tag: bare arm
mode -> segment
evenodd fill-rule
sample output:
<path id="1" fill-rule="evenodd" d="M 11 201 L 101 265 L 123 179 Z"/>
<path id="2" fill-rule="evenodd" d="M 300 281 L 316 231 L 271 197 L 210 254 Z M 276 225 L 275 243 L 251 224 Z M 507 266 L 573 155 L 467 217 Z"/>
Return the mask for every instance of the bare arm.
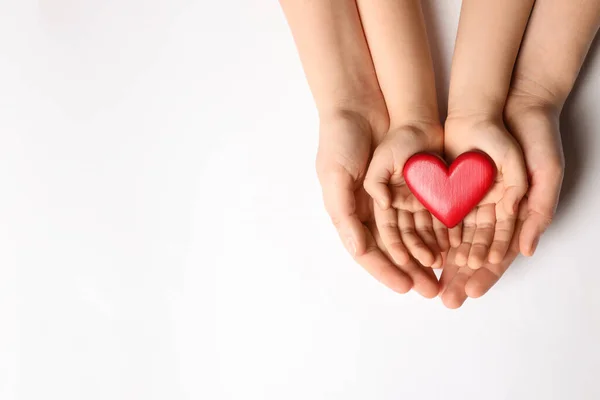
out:
<path id="1" fill-rule="evenodd" d="M 564 164 L 559 129 L 559 114 L 568 95 L 572 89 L 589 48 L 600 26 L 600 0 L 536 0 L 520 50 L 504 112 L 504 118 L 510 131 L 517 139 L 523 149 L 530 182 L 528 196 L 521 208 L 519 219 L 520 223 L 505 259 L 500 264 L 490 264 L 464 279 L 464 290 L 447 291 L 443 297 L 444 303 L 454 308 L 461 305 L 467 297 L 479 297 L 486 293 L 498 280 L 508 268 L 519 251 L 528 256 L 532 255 L 542 234 L 551 222 L 560 192 Z M 457 266 L 446 266 L 442 280 L 454 277 Z"/>
<path id="2" fill-rule="evenodd" d="M 413 280 L 407 272 L 396 267 L 389 259 L 378 244 L 379 234 L 373 223 L 371 200 L 363 189 L 363 181 L 372 152 L 373 142 L 378 142 L 388 130 L 389 120 L 386 107 L 378 82 L 355 0 L 280 0 L 295 39 L 300 55 L 320 116 L 319 150 L 317 156 L 317 171 L 322 189 L 325 206 L 345 246 L 359 264 L 378 280 L 397 292 L 404 293 L 413 288 Z"/>
<path id="3" fill-rule="evenodd" d="M 530 179 L 527 213 L 520 237 L 519 246 L 522 253 L 528 256 L 533 255 L 541 236 L 552 221 L 562 185 L 564 163 L 559 126 L 559 115 L 566 100 L 573 87 L 590 46 L 600 26 L 600 0 L 537 0 L 521 48 L 504 114 L 507 125 L 522 146 Z"/>
<path id="4" fill-rule="evenodd" d="M 386 113 L 385 104 L 382 97 L 355 1 L 351 0 L 279 0 L 292 31 L 309 84 L 321 116 L 333 114 L 340 110 L 356 112 L 365 117 L 371 122 Z"/>
<path id="5" fill-rule="evenodd" d="M 449 100 L 449 116 L 461 117 L 476 114 L 489 114 L 501 116 L 511 79 L 512 72 L 529 16 L 535 0 L 463 0 L 459 26 L 452 67 Z"/>
<path id="6" fill-rule="evenodd" d="M 515 231 L 518 207 L 527 191 L 527 175 L 522 153 L 516 141 L 505 128 L 502 118 L 514 66 L 533 5 L 535 0 L 463 0 L 451 72 L 448 111 L 445 127 L 445 155 L 452 159 L 465 152 L 476 149 L 485 152 L 495 164 L 497 172 L 495 181 L 485 198 L 464 219 L 462 225 L 452 229 L 451 234 L 461 237 L 461 244 L 448 255 L 449 264 L 455 263 L 459 267 L 456 278 L 445 290 L 444 299 L 463 299 L 459 303 L 467 297 L 465 286 L 468 277 L 476 271 L 479 276 L 493 275 L 489 266 L 501 263 L 509 252 L 509 245 Z M 449 268 L 444 271 L 447 275 L 454 268 Z"/>
<path id="7" fill-rule="evenodd" d="M 358 7 L 378 79 L 388 110 L 391 128 L 409 124 L 418 124 L 422 122 L 439 124 L 434 72 L 420 1 L 410 0 L 357 0 Z"/>
<path id="8" fill-rule="evenodd" d="M 561 109 L 565 101 L 572 89 L 591 44 L 600 26 L 600 0 L 537 0 L 520 53 L 513 79 L 513 88 L 530 94 Z"/>

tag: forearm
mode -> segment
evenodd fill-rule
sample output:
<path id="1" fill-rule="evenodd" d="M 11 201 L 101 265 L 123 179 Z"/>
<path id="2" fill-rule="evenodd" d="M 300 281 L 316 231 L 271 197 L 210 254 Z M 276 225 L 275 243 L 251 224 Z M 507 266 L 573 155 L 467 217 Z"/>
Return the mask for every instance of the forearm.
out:
<path id="1" fill-rule="evenodd" d="M 386 113 L 385 103 L 381 94 L 355 1 L 351 0 L 280 0 L 293 34 L 311 90 L 321 116 L 326 117 L 339 112 L 349 112 L 356 113 L 365 118 L 372 124 L 381 119 Z"/>
<path id="2" fill-rule="evenodd" d="M 532 8 L 535 0 L 463 0 L 452 67 L 448 108 L 450 117 L 461 117 L 473 115 L 501 116 L 510 85 L 513 68 Z"/>
<path id="3" fill-rule="evenodd" d="M 510 101 L 507 107 L 510 114 L 514 109 L 529 105 L 534 106 L 550 106 L 559 112 L 572 89 L 591 44 L 600 26 L 600 0 L 537 0 L 525 36 L 513 77 Z"/>
<path id="4" fill-rule="evenodd" d="M 357 0 L 358 7 L 379 83 L 389 114 L 391 127 L 420 122 L 439 122 L 433 65 L 428 43 L 426 30 L 420 2 L 415 0 Z"/>

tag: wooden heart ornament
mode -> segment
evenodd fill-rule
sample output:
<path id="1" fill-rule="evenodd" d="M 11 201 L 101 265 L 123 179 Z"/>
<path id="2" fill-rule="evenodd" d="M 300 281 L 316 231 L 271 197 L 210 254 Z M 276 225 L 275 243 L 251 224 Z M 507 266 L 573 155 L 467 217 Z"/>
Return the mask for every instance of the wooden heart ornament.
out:
<path id="1" fill-rule="evenodd" d="M 462 153 L 448 168 L 445 162 L 438 156 L 426 153 L 417 154 L 411 157 L 404 166 L 403 175 L 408 187 L 417 199 L 438 219 L 449 228 L 456 226 L 483 198 L 489 190 L 495 180 L 495 168 L 493 163 L 486 154 L 476 151 Z"/>

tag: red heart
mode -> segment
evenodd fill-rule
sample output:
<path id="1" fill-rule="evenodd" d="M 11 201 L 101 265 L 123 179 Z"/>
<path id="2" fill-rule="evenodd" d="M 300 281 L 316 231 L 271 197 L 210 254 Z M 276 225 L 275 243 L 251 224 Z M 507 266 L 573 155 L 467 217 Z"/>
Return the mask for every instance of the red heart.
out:
<path id="1" fill-rule="evenodd" d="M 449 228 L 456 226 L 484 197 L 495 180 L 495 169 L 493 163 L 486 154 L 476 151 L 462 153 L 448 168 L 443 160 L 435 155 L 422 153 L 412 156 L 405 165 L 403 173 L 407 185 L 418 200 L 438 219 Z"/>

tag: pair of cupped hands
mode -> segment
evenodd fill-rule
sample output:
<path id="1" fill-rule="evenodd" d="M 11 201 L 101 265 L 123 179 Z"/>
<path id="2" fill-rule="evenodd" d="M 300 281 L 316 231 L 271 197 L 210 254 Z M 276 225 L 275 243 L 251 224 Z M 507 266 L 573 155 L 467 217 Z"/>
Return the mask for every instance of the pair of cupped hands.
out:
<path id="1" fill-rule="evenodd" d="M 375 278 L 396 292 L 405 293 L 412 289 L 427 298 L 440 297 L 448 308 L 459 308 L 467 298 L 481 297 L 497 282 L 520 252 L 527 257 L 533 255 L 542 234 L 551 222 L 557 203 L 563 176 L 563 156 L 558 127 L 558 110 L 539 102 L 539 98 L 519 88 L 519 82 L 514 82 L 502 113 L 495 115 L 478 114 L 454 116 L 451 112 L 442 128 L 442 123 L 418 118 L 394 126 L 383 113 L 365 114 L 346 109 L 321 116 L 317 169 L 326 208 L 346 248 L 360 265 Z M 402 174 L 405 163 L 414 154 L 425 152 L 438 154 L 451 163 L 458 155 L 471 150 L 480 150 L 489 155 L 496 168 L 496 179 L 487 195 L 455 228 L 448 229 L 425 209 L 408 188 Z M 434 272 L 435 267 L 443 268 L 439 281 Z"/>

